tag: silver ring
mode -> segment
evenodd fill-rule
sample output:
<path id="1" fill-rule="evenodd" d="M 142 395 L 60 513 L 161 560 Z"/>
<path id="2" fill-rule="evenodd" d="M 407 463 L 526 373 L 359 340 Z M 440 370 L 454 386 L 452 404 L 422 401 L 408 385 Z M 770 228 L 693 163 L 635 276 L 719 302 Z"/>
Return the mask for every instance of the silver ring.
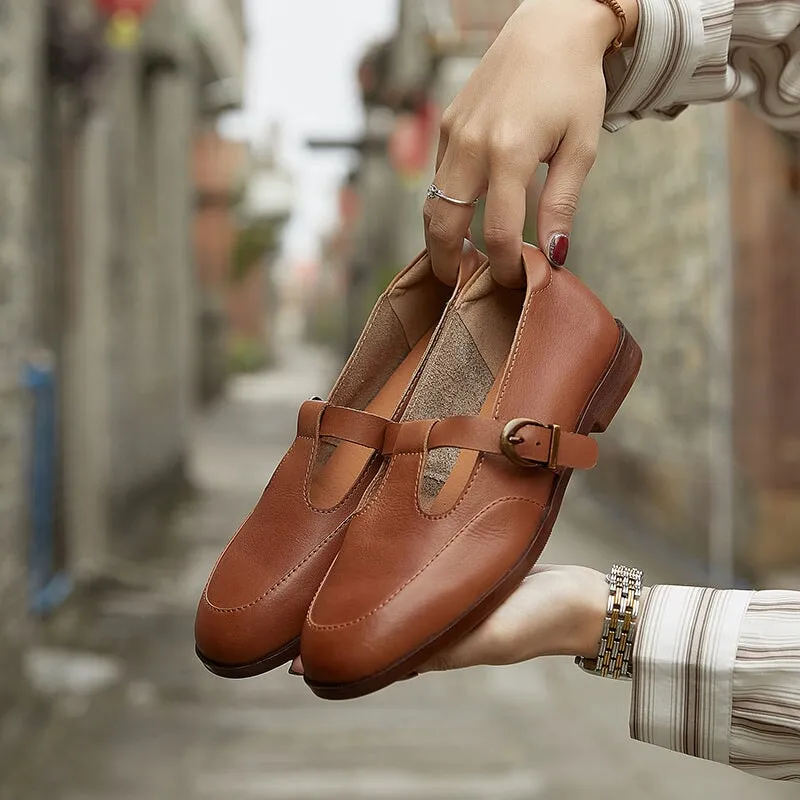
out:
<path id="1" fill-rule="evenodd" d="M 475 207 L 481 198 L 477 198 L 471 201 L 466 201 L 446 196 L 433 182 L 427 190 L 427 198 L 431 199 L 438 198 L 455 205 L 466 207 Z"/>

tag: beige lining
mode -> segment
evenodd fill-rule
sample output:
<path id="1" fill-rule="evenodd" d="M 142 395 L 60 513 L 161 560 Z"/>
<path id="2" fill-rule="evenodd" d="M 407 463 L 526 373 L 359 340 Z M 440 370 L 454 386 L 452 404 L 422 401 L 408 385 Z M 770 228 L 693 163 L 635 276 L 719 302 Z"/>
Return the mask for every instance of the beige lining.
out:
<path id="1" fill-rule="evenodd" d="M 446 319 L 442 333 L 429 358 L 404 416 L 406 420 L 444 418 L 453 416 L 481 414 L 491 416 L 498 389 L 514 339 L 525 297 L 525 290 L 508 290 L 494 284 L 487 270 L 465 291 L 457 306 Z M 441 513 L 453 504 L 468 481 L 478 454 L 453 448 L 444 448 L 428 453 L 420 489 L 420 502 L 423 508 L 433 513 Z"/>
<path id="2" fill-rule="evenodd" d="M 378 302 L 371 316 L 368 330 L 359 343 L 358 350 L 329 397 L 332 404 L 366 411 L 389 418 L 394 417 L 417 371 L 453 290 L 436 280 L 427 256 L 420 259 L 402 275 Z M 374 454 L 372 449 L 348 442 L 319 442 L 308 491 L 310 503 L 319 508 L 331 508 L 340 503 Z"/>

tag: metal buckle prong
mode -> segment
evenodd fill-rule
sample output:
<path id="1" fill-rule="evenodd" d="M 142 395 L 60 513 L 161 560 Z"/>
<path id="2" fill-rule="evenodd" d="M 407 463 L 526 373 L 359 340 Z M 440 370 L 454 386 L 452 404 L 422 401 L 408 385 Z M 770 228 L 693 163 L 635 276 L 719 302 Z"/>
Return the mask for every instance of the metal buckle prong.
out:
<path id="1" fill-rule="evenodd" d="M 558 457 L 561 429 L 559 425 L 541 423 L 531 419 L 523 418 L 517 418 L 508 422 L 504 427 L 500 437 L 500 448 L 502 453 L 513 463 L 519 466 L 530 468 L 535 467 L 545 467 L 552 470 L 556 469 L 558 464 Z M 525 426 L 533 426 L 546 429 L 551 432 L 551 436 L 547 461 L 541 460 L 529 459 L 519 455 L 515 446 L 525 441 L 517 434 Z"/>

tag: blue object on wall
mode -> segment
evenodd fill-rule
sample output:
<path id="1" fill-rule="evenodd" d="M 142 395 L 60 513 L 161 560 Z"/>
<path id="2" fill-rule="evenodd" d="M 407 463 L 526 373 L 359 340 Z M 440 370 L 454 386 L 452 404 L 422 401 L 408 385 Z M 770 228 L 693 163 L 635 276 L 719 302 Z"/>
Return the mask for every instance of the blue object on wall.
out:
<path id="1" fill-rule="evenodd" d="M 31 533 L 29 557 L 29 588 L 31 609 L 37 613 L 44 614 L 61 604 L 71 592 L 71 581 L 67 574 L 59 571 L 56 562 L 55 538 L 56 534 L 56 511 L 58 499 L 58 409 L 55 370 L 51 359 L 43 357 L 27 362 L 24 372 L 24 385 L 32 397 L 32 426 L 30 472 L 29 484 Z"/>

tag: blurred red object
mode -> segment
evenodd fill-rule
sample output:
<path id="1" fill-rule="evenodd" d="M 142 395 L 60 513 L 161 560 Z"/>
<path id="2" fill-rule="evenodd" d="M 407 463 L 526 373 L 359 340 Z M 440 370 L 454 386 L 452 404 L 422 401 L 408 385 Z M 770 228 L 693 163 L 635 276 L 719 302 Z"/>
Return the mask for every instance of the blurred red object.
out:
<path id="1" fill-rule="evenodd" d="M 426 100 L 415 112 L 399 114 L 389 142 L 389 156 L 393 167 L 397 173 L 404 177 L 414 178 L 426 170 L 431 158 L 435 128 L 438 115 L 432 102 Z"/>
<path id="2" fill-rule="evenodd" d="M 100 12 L 108 17 L 112 17 L 120 13 L 120 12 L 134 16 L 140 20 L 144 18 L 151 9 L 156 0 L 94 0 L 95 5 Z"/>
<path id="3" fill-rule="evenodd" d="M 349 225 L 356 219 L 359 209 L 359 200 L 357 191 L 353 185 L 345 185 L 340 188 L 339 195 L 339 210 L 340 218 L 345 225 Z"/>

